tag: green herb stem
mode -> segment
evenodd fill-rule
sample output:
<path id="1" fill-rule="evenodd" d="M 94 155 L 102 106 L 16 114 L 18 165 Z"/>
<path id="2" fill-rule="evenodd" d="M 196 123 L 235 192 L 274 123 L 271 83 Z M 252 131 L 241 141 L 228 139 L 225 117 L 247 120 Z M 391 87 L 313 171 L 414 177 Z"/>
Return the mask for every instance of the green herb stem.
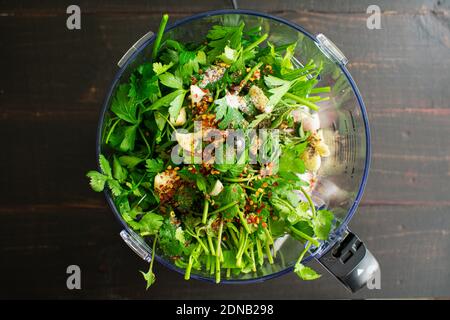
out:
<path id="1" fill-rule="evenodd" d="M 306 99 L 300 97 L 288 92 L 283 96 L 286 97 L 302 104 L 313 110 L 317 111 L 319 108 L 317 105 L 311 102 Z"/>
<path id="2" fill-rule="evenodd" d="M 207 235 L 207 239 L 210 250 L 212 255 L 215 256 L 216 254 L 214 246 L 212 240 L 211 236 L 208 233 Z"/>
<path id="3" fill-rule="evenodd" d="M 228 230 L 233 241 L 236 247 L 239 247 L 239 242 L 236 235 L 234 231 L 231 227 L 228 227 Z"/>
<path id="4" fill-rule="evenodd" d="M 258 260 L 259 265 L 262 266 L 264 262 L 264 257 L 263 253 L 260 239 L 257 236 L 256 238 L 256 244 Z"/>
<path id="5" fill-rule="evenodd" d="M 238 210 L 238 214 L 240 219 L 240 221 L 246 231 L 246 232 L 250 234 L 251 232 L 245 217 L 244 216 L 242 211 L 240 210 Z"/>
<path id="6" fill-rule="evenodd" d="M 296 264 L 302 263 L 301 262 L 304 256 L 307 252 L 309 249 L 311 245 L 311 242 L 309 242 L 305 247 L 304 249 L 297 260 Z"/>
<path id="7" fill-rule="evenodd" d="M 268 34 L 267 33 L 263 35 L 254 42 L 244 49 L 244 52 L 248 52 L 252 50 L 252 49 L 256 47 L 263 42 L 268 38 Z"/>
<path id="8" fill-rule="evenodd" d="M 153 47 L 153 51 L 152 56 L 153 60 L 155 60 L 157 56 L 160 44 L 168 21 L 169 16 L 166 14 L 165 13 L 162 17 L 159 28 L 157 36 Z"/>
<path id="9" fill-rule="evenodd" d="M 295 234 L 301 237 L 306 240 L 307 240 L 316 246 L 319 246 L 320 244 L 317 240 L 309 236 L 292 226 L 290 226 L 289 229 Z"/>
<path id="10" fill-rule="evenodd" d="M 105 140 L 105 144 L 108 144 L 110 137 L 115 128 L 120 121 L 122 119 L 118 118 L 120 119 L 117 119 L 111 127 L 109 132 Z"/>
<path id="11" fill-rule="evenodd" d="M 257 176 L 251 176 L 253 177 L 243 178 L 232 178 L 224 177 L 222 178 L 224 181 L 238 183 L 251 181 L 257 178 L 255 177 Z"/>
<path id="12" fill-rule="evenodd" d="M 221 220 L 218 233 L 216 255 L 216 264 L 215 273 L 216 283 L 218 283 L 220 282 L 221 270 L 220 266 L 221 254 L 221 244 L 223 228 L 223 220 Z"/>
<path id="13" fill-rule="evenodd" d="M 309 205 L 314 217 L 316 216 L 316 209 L 311 197 L 310 196 L 303 187 L 300 186 L 300 190 L 307 200 L 309 204 Z"/>
<path id="14" fill-rule="evenodd" d="M 147 154 L 145 158 L 145 159 L 149 159 L 148 158 L 151 154 L 151 149 L 149 144 L 144 134 L 141 129 L 142 128 L 138 128 L 140 134 L 147 148 Z"/>
<path id="15" fill-rule="evenodd" d="M 263 62 L 259 62 L 259 63 L 255 65 L 245 77 L 240 84 L 239 88 L 240 89 L 236 92 L 239 93 L 252 76 L 256 70 L 260 68 L 262 66 Z"/>
<path id="16" fill-rule="evenodd" d="M 211 216 L 226 210 L 234 206 L 238 203 L 238 201 L 234 201 L 222 207 L 217 209 L 214 211 L 210 213 L 210 217 Z"/>
<path id="17" fill-rule="evenodd" d="M 256 272 L 256 266 L 255 257 L 254 248 L 254 244 L 252 243 L 250 247 L 250 254 L 252 265 L 252 271 L 255 272 Z"/>
<path id="18" fill-rule="evenodd" d="M 205 224 L 206 224 L 207 220 L 209 207 L 209 203 L 208 199 L 205 198 L 204 201 L 204 206 L 203 210 L 202 223 Z"/>

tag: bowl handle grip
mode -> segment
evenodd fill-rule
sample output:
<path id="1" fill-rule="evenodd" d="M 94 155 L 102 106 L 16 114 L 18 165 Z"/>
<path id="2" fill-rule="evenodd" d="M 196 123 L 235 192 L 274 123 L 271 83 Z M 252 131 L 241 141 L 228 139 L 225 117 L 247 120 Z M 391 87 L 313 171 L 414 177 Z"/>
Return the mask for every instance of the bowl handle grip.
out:
<path id="1" fill-rule="evenodd" d="M 346 235 L 338 241 L 325 253 L 317 260 L 332 274 L 348 289 L 353 293 L 366 286 L 370 289 L 380 289 L 380 267 L 378 262 L 362 241 L 351 231 L 347 230 Z"/>
<path id="2" fill-rule="evenodd" d="M 118 62 L 117 64 L 119 68 L 122 68 L 125 64 L 136 51 L 145 43 L 154 36 L 154 32 L 150 31 L 145 34 L 131 46 Z"/>

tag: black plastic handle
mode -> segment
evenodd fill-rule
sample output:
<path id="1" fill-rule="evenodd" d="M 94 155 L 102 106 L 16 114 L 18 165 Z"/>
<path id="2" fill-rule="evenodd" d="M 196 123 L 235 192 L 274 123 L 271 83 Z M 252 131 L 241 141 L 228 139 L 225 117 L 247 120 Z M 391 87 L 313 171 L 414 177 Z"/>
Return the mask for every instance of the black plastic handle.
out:
<path id="1" fill-rule="evenodd" d="M 321 264 L 331 273 L 346 287 L 354 293 L 366 285 L 370 281 L 373 279 L 380 269 L 378 262 L 360 239 L 356 235 L 349 231 L 344 238 L 336 243 L 324 254 L 318 259 L 319 263 Z"/>

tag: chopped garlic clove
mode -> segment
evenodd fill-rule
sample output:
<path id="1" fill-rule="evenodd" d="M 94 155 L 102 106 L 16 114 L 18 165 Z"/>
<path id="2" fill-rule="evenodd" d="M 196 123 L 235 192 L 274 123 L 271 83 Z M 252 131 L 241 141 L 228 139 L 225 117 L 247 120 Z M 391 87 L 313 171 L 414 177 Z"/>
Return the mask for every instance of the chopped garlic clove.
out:
<path id="1" fill-rule="evenodd" d="M 314 172 L 318 171 L 321 165 L 321 157 L 314 149 L 310 148 L 307 151 L 302 154 L 301 158 L 304 162 L 306 169 Z"/>
<path id="2" fill-rule="evenodd" d="M 191 133 L 182 133 L 176 132 L 175 135 L 176 140 L 181 147 L 183 149 L 193 153 L 201 143 L 202 141 L 202 133 L 200 130 L 199 132 Z"/>
<path id="3" fill-rule="evenodd" d="M 196 85 L 191 85 L 190 87 L 191 99 L 193 103 L 197 103 L 201 101 L 202 99 L 206 94 L 206 92 Z"/>
<path id="4" fill-rule="evenodd" d="M 255 85 L 254 85 L 250 88 L 249 93 L 252 102 L 259 111 L 265 113 L 269 113 L 272 111 L 273 107 L 269 104 L 269 100 L 265 95 L 262 89 L 261 89 Z"/>
<path id="5" fill-rule="evenodd" d="M 330 150 L 327 144 L 326 144 L 323 140 L 316 144 L 315 149 L 318 154 L 322 157 L 326 157 L 330 156 Z"/>
<path id="6" fill-rule="evenodd" d="M 184 106 L 180 111 L 178 116 L 176 119 L 176 120 L 172 117 L 170 117 L 170 122 L 175 126 L 181 126 L 185 124 L 186 122 L 186 109 Z"/>
<path id="7" fill-rule="evenodd" d="M 311 113 L 304 111 L 301 107 L 291 112 L 292 117 L 293 116 L 295 122 L 301 122 L 303 127 L 304 132 L 305 131 L 310 131 L 314 132 L 320 129 L 320 125 L 321 126 L 319 117 L 318 113 L 309 114 Z"/>
<path id="8" fill-rule="evenodd" d="M 222 191 L 224 187 L 220 180 L 216 180 L 216 181 L 213 188 L 209 194 L 212 196 L 216 196 Z"/>
<path id="9" fill-rule="evenodd" d="M 244 98 L 236 94 L 232 94 L 229 92 L 227 92 L 225 97 L 227 105 L 232 108 L 235 109 L 245 109 L 247 103 L 246 102 Z"/>
<path id="10" fill-rule="evenodd" d="M 161 192 L 164 188 L 172 179 L 170 175 L 166 172 L 161 172 L 156 175 L 154 181 L 154 189 L 157 194 L 161 193 Z"/>
<path id="11" fill-rule="evenodd" d="M 320 121 L 318 113 L 313 113 L 313 114 L 305 116 L 302 121 L 303 126 L 303 130 L 308 131 L 316 131 L 320 129 Z"/>

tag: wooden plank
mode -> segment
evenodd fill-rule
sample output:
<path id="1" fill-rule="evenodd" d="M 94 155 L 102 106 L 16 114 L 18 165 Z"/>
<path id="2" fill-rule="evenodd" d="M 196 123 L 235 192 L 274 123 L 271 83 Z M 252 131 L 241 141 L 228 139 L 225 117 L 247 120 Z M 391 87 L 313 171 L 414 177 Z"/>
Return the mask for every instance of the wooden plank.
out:
<path id="1" fill-rule="evenodd" d="M 65 27 L 67 3 L 46 0 L 34 3 L 16 2 L 1 2 L 0 21 L 2 50 L 0 88 L 0 134 L 3 138 L 0 162 L 2 166 L 1 203 L 2 228 L 0 253 L 8 259 L 0 266 L 0 297 L 107 298 L 234 298 L 273 299 L 284 298 L 449 297 L 449 211 L 448 180 L 450 173 L 450 93 L 448 89 L 450 61 L 450 0 L 377 1 L 383 12 L 381 30 L 367 30 L 365 9 L 372 1 L 341 0 L 330 2 L 304 1 L 239 1 L 240 8 L 255 8 L 290 19 L 316 33 L 323 32 L 337 44 L 350 59 L 349 67 L 365 98 L 371 122 L 374 155 L 372 169 L 363 203 L 351 226 L 368 244 L 382 265 L 382 291 L 362 291 L 356 297 L 349 294 L 326 273 L 319 282 L 301 282 L 291 275 L 262 284 L 223 287 L 194 281 L 186 282 L 179 275 L 157 266 L 157 284 L 148 292 L 143 290 L 143 282 L 137 270 L 147 268 L 121 241 L 118 235 L 119 228 L 101 195 L 89 191 L 85 172 L 95 167 L 95 133 L 98 114 L 107 89 L 116 70 L 115 63 L 132 43 L 149 29 L 156 30 L 161 12 L 168 11 L 176 19 L 202 11 L 230 7 L 229 2 L 224 0 L 184 2 L 172 0 L 146 2 L 114 0 L 99 4 L 79 0 L 83 15 L 82 31 L 68 31 Z M 78 292 L 65 290 L 65 268 L 70 264 L 79 264 L 83 271 L 83 290 Z"/>
<path id="2" fill-rule="evenodd" d="M 0 80 L 0 102 L 2 106 L 0 117 L 22 117 L 21 111 L 31 111 L 30 115 L 51 116 L 67 105 L 67 112 L 83 113 L 90 112 L 96 113 L 98 109 L 93 109 L 92 105 L 100 105 L 116 70 L 115 64 L 133 41 L 150 29 L 156 30 L 160 14 L 143 14 L 135 17 L 125 15 L 88 16 L 83 19 L 83 30 L 71 31 L 65 29 L 65 16 L 47 17 L 1 17 L 0 24 L 5 35 L 2 41 L 7 45 L 3 51 L 4 58 L 0 63 L 5 76 Z M 317 33 L 321 31 L 333 39 L 350 59 L 349 67 L 362 92 L 370 112 L 391 112 L 404 108 L 425 110 L 449 108 L 449 91 L 450 73 L 440 71 L 450 68 L 450 50 L 448 16 L 439 17 L 430 13 L 425 15 L 388 15 L 382 18 L 383 30 L 368 30 L 365 26 L 365 14 L 333 14 L 332 19 L 328 13 L 305 12 L 302 16 L 287 12 L 280 15 L 290 19 Z M 20 68 L 15 64 L 9 61 L 20 61 Z"/>
<path id="3" fill-rule="evenodd" d="M 52 118 L 10 118 L 2 122 L 0 129 L 0 137 L 15 137 L 2 141 L 6 151 L 0 154 L 0 160 L 5 168 L 17 168 L 17 170 L 5 170 L 0 188 L 4 205 L 64 203 L 91 202 L 98 202 L 96 195 L 89 188 L 85 173 L 89 170 L 95 169 L 95 145 L 97 120 L 96 115 L 85 116 L 69 114 Z M 427 113 L 418 120 L 417 113 L 377 113 L 371 117 L 373 157 L 371 172 L 363 202 L 369 205 L 401 204 L 406 205 L 425 205 L 432 206 L 449 204 L 448 182 L 450 171 L 450 118 Z"/>
<path id="4" fill-rule="evenodd" d="M 368 6 L 375 4 L 379 6 L 383 12 L 390 14 L 415 14 L 431 10 L 437 11 L 449 8 L 449 0 L 443 0 L 438 1 L 428 0 L 398 0 L 394 1 L 384 0 L 371 1 L 371 0 L 354 1 L 350 0 L 321 1 L 319 2 L 310 0 L 300 2 L 295 0 L 273 1 L 239 0 L 237 2 L 239 9 L 248 9 L 266 12 L 299 11 L 307 11 L 350 14 L 357 13 L 365 13 Z M 198 0 L 191 2 L 182 2 L 175 0 L 167 0 L 163 1 L 159 0 L 144 3 L 134 0 L 130 1 L 116 0 L 105 2 L 94 3 L 91 1 L 83 0 L 76 2 L 83 11 L 90 14 L 115 13 L 131 13 L 152 12 L 186 12 L 190 13 L 209 10 L 226 9 L 232 8 L 231 1 L 227 0 Z M 2 3 L 2 11 L 16 15 L 57 14 L 65 14 L 65 10 L 69 3 L 62 3 L 59 1 L 48 0 L 37 3 L 31 3 L 17 0 L 14 4 L 10 3 Z"/>
<path id="5" fill-rule="evenodd" d="M 450 226 L 449 206 L 436 208 L 412 207 L 387 207 L 378 208 L 362 208 L 350 226 L 364 240 L 381 264 L 381 291 L 365 289 L 356 295 L 351 295 L 334 279 L 322 270 L 324 278 L 313 282 L 303 282 L 292 274 L 260 284 L 237 286 L 232 285 L 222 286 L 196 281 L 184 281 L 181 276 L 157 264 L 156 270 L 157 282 L 148 292 L 144 291 L 144 283 L 138 271 L 146 269 L 146 265 L 119 239 L 117 224 L 108 210 L 94 209 L 43 208 L 33 213 L 22 212 L 19 237 L 16 229 L 6 228 L 0 234 L 0 253 L 7 258 L 7 264 L 2 264 L 0 297 L 55 298 L 81 298 L 210 299 L 241 299 L 274 299 L 407 297 L 430 296 L 441 297 L 450 296 L 450 272 L 448 259 Z M 82 270 L 82 291 L 66 290 L 66 267 L 72 264 L 79 264 Z M 2 224 L 9 225 L 17 223 L 17 212 L 2 215 Z"/>

